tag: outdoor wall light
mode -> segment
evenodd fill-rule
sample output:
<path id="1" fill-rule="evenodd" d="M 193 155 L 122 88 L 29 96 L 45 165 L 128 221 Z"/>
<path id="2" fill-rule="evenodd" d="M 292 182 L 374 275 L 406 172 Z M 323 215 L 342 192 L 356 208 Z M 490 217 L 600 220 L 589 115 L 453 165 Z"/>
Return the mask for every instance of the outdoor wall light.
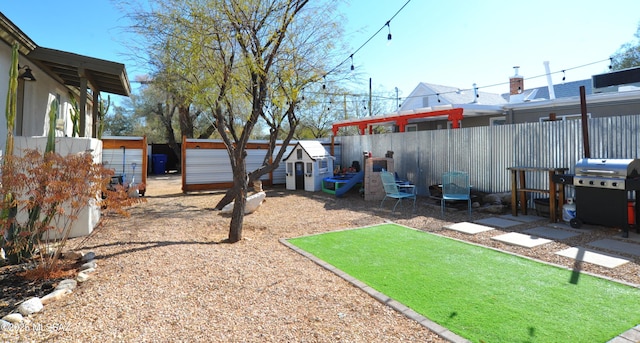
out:
<path id="1" fill-rule="evenodd" d="M 33 76 L 31 68 L 27 65 L 20 67 L 19 65 L 18 68 L 19 72 L 20 70 L 24 69 L 24 72 L 21 74 L 19 74 L 19 78 L 21 78 L 25 80 L 26 81 L 36 81 L 36 78 Z"/>

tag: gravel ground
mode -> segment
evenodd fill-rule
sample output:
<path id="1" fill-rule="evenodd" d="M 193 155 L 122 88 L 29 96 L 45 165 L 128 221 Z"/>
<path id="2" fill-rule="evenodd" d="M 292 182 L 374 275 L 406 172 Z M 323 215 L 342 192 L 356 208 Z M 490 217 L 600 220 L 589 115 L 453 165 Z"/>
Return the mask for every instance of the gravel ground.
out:
<path id="1" fill-rule="evenodd" d="M 513 247 L 488 239 L 501 232 L 495 230 L 472 236 L 441 229 L 446 224 L 467 220 L 466 212 L 450 212 L 442 221 L 439 208 L 428 199 L 418 199 L 418 213 L 412 214 L 408 205 L 391 214 L 390 206 L 379 210 L 377 202 L 366 202 L 355 193 L 339 199 L 322 192 L 287 191 L 281 186 L 267 188 L 267 200 L 255 213 L 244 217 L 244 241 L 234 244 L 222 243 L 227 236 L 230 218 L 212 210 L 224 193 L 212 192 L 184 195 L 180 192 L 180 177 L 167 178 L 149 177 L 145 203 L 133 207 L 131 218 L 112 218 L 88 240 L 72 239 L 69 246 L 85 252 L 94 251 L 98 257 L 98 270 L 92 278 L 62 300 L 46 305 L 43 311 L 35 315 L 19 330 L 0 332 L 0 341 L 111 342 L 445 342 L 439 336 L 370 297 L 355 287 L 279 243 L 279 239 L 381 223 L 388 220 L 412 227 L 501 249 L 633 283 L 640 283 L 638 261 L 610 270 L 587 264 L 575 265 L 573 260 L 554 255 L 555 251 L 617 233 L 614 229 L 591 230 L 575 238 L 530 249 Z M 524 224 L 508 231 L 520 231 L 542 223 Z M 476 211 L 473 219 L 490 216 Z"/>

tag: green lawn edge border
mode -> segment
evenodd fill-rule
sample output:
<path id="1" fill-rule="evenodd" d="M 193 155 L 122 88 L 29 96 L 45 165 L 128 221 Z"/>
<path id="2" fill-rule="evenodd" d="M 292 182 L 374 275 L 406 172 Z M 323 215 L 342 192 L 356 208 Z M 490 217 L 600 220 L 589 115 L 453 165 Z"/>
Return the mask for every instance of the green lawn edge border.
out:
<path id="1" fill-rule="evenodd" d="M 575 272 L 574 268 L 538 259 L 524 255 L 460 239 L 447 236 L 433 232 L 418 229 L 390 221 L 358 227 L 353 227 L 306 235 L 279 239 L 280 243 L 301 255 L 309 259 L 320 266 L 342 278 L 346 281 L 359 288 L 378 301 L 392 308 L 406 317 L 417 322 L 447 340 L 456 343 L 467 342 L 471 343 L 471 341 L 454 333 L 443 326 L 416 312 L 405 305 L 372 288 L 363 282 L 355 278 L 329 263 L 289 242 L 290 239 L 318 236 L 329 233 L 334 233 L 344 231 L 357 230 L 390 224 L 417 231 L 481 248 L 487 249 L 536 262 L 568 271 Z M 579 269 L 579 273 L 604 280 L 635 288 L 640 289 L 640 285 L 589 272 Z M 611 341 L 618 341 L 615 339 L 622 338 L 625 342 L 629 339 L 640 337 L 640 324 L 618 335 L 618 336 Z"/>

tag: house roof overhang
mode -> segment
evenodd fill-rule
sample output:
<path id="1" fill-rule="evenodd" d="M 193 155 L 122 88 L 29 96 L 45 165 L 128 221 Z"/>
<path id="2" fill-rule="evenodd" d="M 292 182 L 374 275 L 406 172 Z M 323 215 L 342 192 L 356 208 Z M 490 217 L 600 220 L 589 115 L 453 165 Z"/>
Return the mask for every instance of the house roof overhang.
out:
<path id="1" fill-rule="evenodd" d="M 371 125 L 383 125 L 386 123 L 393 123 L 399 126 L 399 132 L 404 132 L 405 126 L 412 121 L 426 120 L 424 119 L 437 117 L 444 118 L 452 122 L 454 128 L 459 128 L 459 121 L 463 119 L 463 108 L 453 108 L 450 106 L 443 106 L 445 109 L 425 108 L 407 111 L 403 111 L 385 115 L 351 119 L 334 123 L 332 129 L 333 136 L 337 136 L 338 129 L 342 127 L 357 126 L 361 134 L 365 134 L 365 129 Z"/>
<path id="2" fill-rule="evenodd" d="M 109 61 L 85 56 L 63 51 L 40 47 L 37 47 L 28 54 L 28 58 L 59 81 L 68 86 L 81 88 L 81 78 L 86 78 L 92 90 L 99 92 L 105 92 L 118 95 L 126 96 L 130 96 L 131 92 L 130 85 L 124 64 Z"/>

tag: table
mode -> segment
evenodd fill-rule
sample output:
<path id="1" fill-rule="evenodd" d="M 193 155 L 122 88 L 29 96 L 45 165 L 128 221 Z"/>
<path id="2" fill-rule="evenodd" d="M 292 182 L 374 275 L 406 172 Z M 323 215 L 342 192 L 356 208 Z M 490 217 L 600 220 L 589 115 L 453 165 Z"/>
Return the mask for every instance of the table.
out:
<path id="1" fill-rule="evenodd" d="M 396 182 L 399 191 L 402 192 L 413 194 L 417 194 L 416 193 L 415 185 L 407 182 Z"/>
<path id="2" fill-rule="evenodd" d="M 543 193 L 549 195 L 549 202 L 550 222 L 558 222 L 561 212 L 557 212 L 557 202 L 564 205 L 564 186 L 556 184 L 552 176 L 559 174 L 564 174 L 569 168 L 555 168 L 533 167 L 509 167 L 511 174 L 511 198 L 512 216 L 518 216 L 518 200 L 520 200 L 522 214 L 527 215 L 526 193 Z M 549 189 L 541 189 L 527 188 L 526 183 L 525 172 L 530 172 L 547 173 L 549 180 Z"/>

